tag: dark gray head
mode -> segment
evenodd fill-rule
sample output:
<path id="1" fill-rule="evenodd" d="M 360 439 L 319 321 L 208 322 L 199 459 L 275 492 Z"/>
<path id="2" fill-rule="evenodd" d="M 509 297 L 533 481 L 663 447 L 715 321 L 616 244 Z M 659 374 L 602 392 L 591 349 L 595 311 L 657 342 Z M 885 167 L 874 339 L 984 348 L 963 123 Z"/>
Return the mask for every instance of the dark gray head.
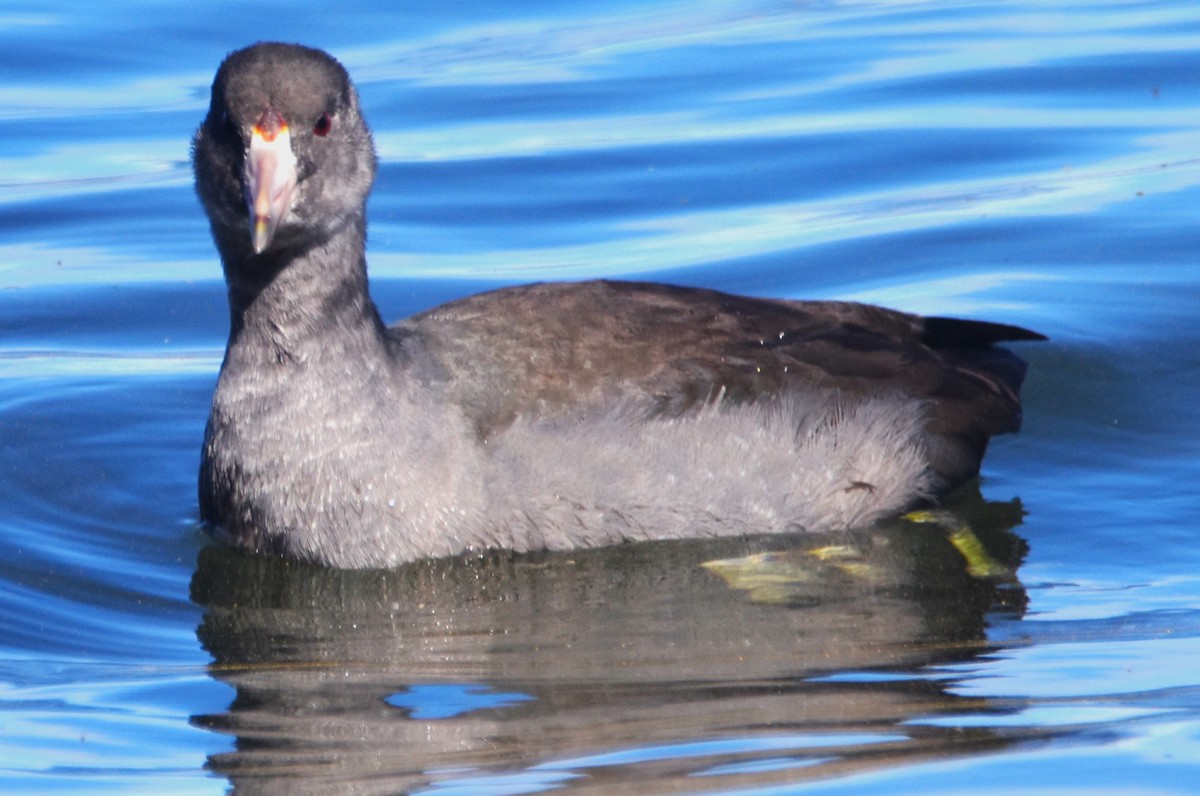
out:
<path id="1" fill-rule="evenodd" d="M 209 216 L 215 240 L 228 269 L 257 259 L 278 260 L 271 255 L 318 246 L 348 223 L 361 220 L 377 164 L 371 137 L 360 112 L 357 94 L 344 67 L 320 50 L 290 44 L 260 43 L 229 54 L 220 67 L 213 82 L 210 108 L 193 141 L 193 162 L 197 192 Z"/>

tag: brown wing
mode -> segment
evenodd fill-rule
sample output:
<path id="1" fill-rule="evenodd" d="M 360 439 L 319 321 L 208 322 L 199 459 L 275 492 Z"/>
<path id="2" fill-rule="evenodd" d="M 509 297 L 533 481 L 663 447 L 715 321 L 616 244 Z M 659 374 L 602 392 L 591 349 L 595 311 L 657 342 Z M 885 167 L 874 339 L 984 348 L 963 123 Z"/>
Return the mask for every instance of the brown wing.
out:
<path id="1" fill-rule="evenodd" d="M 1013 354 L 990 344 L 1004 339 L 1040 339 L 1035 333 L 1004 325 L 915 316 L 868 305 L 845 302 L 797 302 L 747 298 L 708 290 L 642 283 L 600 281 L 527 285 L 486 293 L 446 304 L 401 323 L 394 329 L 406 348 L 418 346 L 435 362 L 449 399 L 461 403 L 486 437 L 520 417 L 596 403 L 633 398 L 667 415 L 688 412 L 722 393 L 725 400 L 748 401 L 790 390 L 836 390 L 848 398 L 895 391 L 930 402 L 929 442 L 935 469 L 953 484 L 975 473 L 990 435 L 1017 429 L 1020 418 L 1019 390 L 1025 367 Z"/>

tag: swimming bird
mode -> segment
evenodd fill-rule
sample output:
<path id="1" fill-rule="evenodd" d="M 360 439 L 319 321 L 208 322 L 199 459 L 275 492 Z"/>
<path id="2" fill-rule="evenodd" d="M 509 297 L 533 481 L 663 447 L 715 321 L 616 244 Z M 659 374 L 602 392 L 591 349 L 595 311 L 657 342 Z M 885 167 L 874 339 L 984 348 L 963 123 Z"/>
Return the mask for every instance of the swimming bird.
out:
<path id="1" fill-rule="evenodd" d="M 292 44 L 260 43 L 229 54 L 215 74 L 210 107 L 192 142 L 195 181 L 227 281 L 231 328 L 204 438 L 199 479 L 200 516 L 217 537 L 244 550 L 346 568 L 380 567 L 486 549 L 563 550 L 642 540 L 828 530 L 864 525 L 930 499 L 976 475 L 990 436 L 1018 428 L 1024 363 L 995 342 L 1044 339 L 1039 334 L 1010 325 L 914 315 L 852 302 L 759 299 L 688 287 L 621 281 L 529 284 L 469 296 L 385 326 L 367 289 L 365 204 L 376 172 L 376 153 L 355 89 L 343 65 L 322 51 Z"/>

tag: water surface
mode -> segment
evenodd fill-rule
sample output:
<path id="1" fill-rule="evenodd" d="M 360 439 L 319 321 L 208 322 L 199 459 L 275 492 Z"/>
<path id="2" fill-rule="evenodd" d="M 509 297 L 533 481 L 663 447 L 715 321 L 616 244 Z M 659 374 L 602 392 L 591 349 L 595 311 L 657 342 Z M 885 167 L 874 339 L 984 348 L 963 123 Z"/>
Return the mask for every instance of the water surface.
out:
<path id="1" fill-rule="evenodd" d="M 7 791 L 532 793 L 546 790 L 733 793 L 1147 790 L 1188 793 L 1200 776 L 1200 547 L 1196 543 L 1200 449 L 1200 268 L 1200 9 L 1190 2 L 525 3 L 515 7 L 344 4 L 332 15 L 290 4 L 172 7 L 146 3 L 7 8 L 0 36 L 0 496 L 0 785 Z M 197 452 L 227 328 L 223 288 L 203 216 L 192 194 L 187 141 L 206 108 L 209 80 L 223 53 L 258 38 L 297 40 L 332 50 L 355 75 L 383 162 L 369 210 L 372 287 L 385 317 L 395 318 L 486 287 L 530 280 L 606 276 L 655 279 L 769 296 L 859 299 L 919 312 L 975 316 L 1037 328 L 1052 341 L 1020 348 L 1030 363 L 1023 432 L 995 441 L 979 482 L 945 507 L 973 530 L 993 569 L 972 571 L 948 527 L 896 521 L 831 539 L 785 538 L 641 545 L 584 553 L 422 563 L 393 572 L 341 573 L 241 557 L 209 546 L 194 522 Z"/>

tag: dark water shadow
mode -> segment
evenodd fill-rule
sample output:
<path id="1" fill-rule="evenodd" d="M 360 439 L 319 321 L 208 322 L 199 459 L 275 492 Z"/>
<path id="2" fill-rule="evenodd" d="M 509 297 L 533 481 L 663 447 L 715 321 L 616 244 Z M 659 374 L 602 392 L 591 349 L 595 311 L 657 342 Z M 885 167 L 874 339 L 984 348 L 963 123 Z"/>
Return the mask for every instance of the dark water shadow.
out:
<path id="1" fill-rule="evenodd" d="M 236 737 L 235 750 L 212 756 L 209 767 L 229 779 L 237 793 L 396 793 L 436 785 L 469 792 L 528 792 L 568 782 L 577 790 L 690 791 L 796 781 L 995 748 L 1011 742 L 993 731 L 906 724 L 919 717 L 990 708 L 949 694 L 943 680 L 923 669 L 933 664 L 966 660 L 989 650 L 984 630 L 990 614 L 1022 615 L 1027 597 L 1014 575 L 1027 547 L 1011 530 L 1021 519 L 1020 503 L 987 503 L 975 492 L 956 497 L 953 514 L 969 523 L 992 569 L 973 573 L 945 527 L 899 522 L 841 536 L 637 544 L 595 551 L 426 562 L 392 571 L 333 571 L 244 556 L 214 546 L 203 551 L 192 584 L 192 598 L 206 610 L 196 634 L 214 658 L 211 675 L 237 689 L 226 712 L 192 717 L 196 725 Z"/>

